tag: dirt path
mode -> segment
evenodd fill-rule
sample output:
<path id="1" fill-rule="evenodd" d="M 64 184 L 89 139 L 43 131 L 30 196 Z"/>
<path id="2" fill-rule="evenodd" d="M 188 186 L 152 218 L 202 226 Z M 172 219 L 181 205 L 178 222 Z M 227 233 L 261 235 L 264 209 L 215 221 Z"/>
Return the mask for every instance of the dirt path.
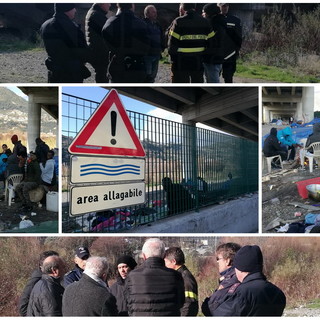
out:
<path id="1" fill-rule="evenodd" d="M 47 83 L 47 70 L 44 63 L 46 56 L 46 52 L 40 49 L 39 50 L 4 53 L 0 53 L 0 83 Z M 158 74 L 156 79 L 156 83 L 170 83 L 170 64 L 160 64 Z M 267 82 L 259 79 L 248 79 L 235 77 L 233 82 L 240 83 L 256 83 Z M 89 64 L 87 65 L 93 74 L 89 78 L 85 80 L 85 83 L 94 83 L 94 73 L 92 68 Z"/>

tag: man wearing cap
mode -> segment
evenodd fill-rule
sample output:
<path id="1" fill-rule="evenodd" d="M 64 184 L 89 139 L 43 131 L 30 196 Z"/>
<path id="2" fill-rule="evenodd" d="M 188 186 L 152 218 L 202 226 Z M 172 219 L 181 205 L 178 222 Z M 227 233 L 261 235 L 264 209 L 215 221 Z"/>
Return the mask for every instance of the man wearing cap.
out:
<path id="1" fill-rule="evenodd" d="M 128 255 L 123 255 L 118 258 L 117 263 L 117 281 L 111 286 L 110 287 L 110 291 L 116 298 L 118 311 L 118 315 L 121 316 L 128 316 L 128 310 L 126 301 L 125 296 L 125 281 L 128 275 L 137 265 L 136 261 L 130 256 Z"/>
<path id="2" fill-rule="evenodd" d="M 116 316 L 118 312 L 117 313 L 116 299 L 109 291 L 106 283 L 108 268 L 107 258 L 103 257 L 91 256 L 87 261 L 85 270 L 80 280 L 69 285 L 64 291 L 62 305 L 62 312 L 63 316 Z"/>
<path id="3" fill-rule="evenodd" d="M 54 6 L 54 13 L 53 17 L 42 24 L 40 31 L 48 57 L 45 62 L 48 72 L 48 83 L 82 83 L 84 79 L 90 76 L 90 71 L 86 68 L 85 63 L 89 61 L 89 49 L 88 49 L 84 34 L 79 27 L 73 20 L 75 17 L 76 11 L 75 4 L 69 3 L 56 3 Z"/>
<path id="4" fill-rule="evenodd" d="M 22 145 L 21 140 L 19 140 L 17 135 L 15 134 L 11 137 L 11 141 L 14 146 L 13 148 L 12 157 L 16 158 L 18 154 L 19 153 L 23 151 L 27 152 L 27 151 L 26 147 Z"/>
<path id="5" fill-rule="evenodd" d="M 75 256 L 74 260 L 75 264 L 75 268 L 64 276 L 64 287 L 66 287 L 70 284 L 74 282 L 79 281 L 82 276 L 84 270 L 86 265 L 87 260 L 90 256 L 90 253 L 87 247 L 78 247 L 75 251 Z"/>
<path id="6" fill-rule="evenodd" d="M 225 37 L 224 42 L 226 48 L 227 46 L 229 53 L 230 51 L 229 55 L 225 56 L 222 68 L 222 75 L 224 79 L 225 83 L 233 83 L 233 76 L 236 70 L 236 61 L 239 55 L 239 53 L 242 43 L 242 29 L 241 20 L 235 16 L 229 14 L 229 3 L 217 3 L 217 6 L 220 8 L 221 14 L 224 18 L 226 31 L 228 37 Z"/>
<path id="7" fill-rule="evenodd" d="M 286 304 L 286 298 L 283 292 L 278 287 L 266 280 L 266 276 L 262 273 L 263 267 L 263 258 L 261 250 L 259 246 L 253 245 L 254 246 L 247 245 L 240 249 L 235 256 L 234 261 L 234 265 L 237 277 L 240 283 L 236 283 L 229 289 L 228 294 L 224 302 L 217 307 L 213 312 L 213 316 L 281 316 Z"/>

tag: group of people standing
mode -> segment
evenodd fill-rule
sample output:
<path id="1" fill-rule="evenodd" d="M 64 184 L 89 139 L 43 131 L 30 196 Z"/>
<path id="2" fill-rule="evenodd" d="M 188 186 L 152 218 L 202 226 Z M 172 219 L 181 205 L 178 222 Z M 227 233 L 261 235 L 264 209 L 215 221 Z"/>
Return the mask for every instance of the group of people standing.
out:
<path id="1" fill-rule="evenodd" d="M 215 83 L 220 82 L 220 73 L 227 84 L 233 82 L 233 76 L 236 70 L 236 62 L 242 42 L 242 32 L 241 21 L 228 13 L 229 7 L 228 3 L 208 4 L 203 7 L 202 16 L 196 11 L 196 4 L 182 3 L 179 7 L 179 15 L 165 32 L 157 20 L 157 8 L 153 5 L 145 6 L 143 19 L 136 17 L 134 13 L 135 8 L 134 4 L 124 3 L 117 3 L 118 12 L 112 16 L 109 10 L 111 5 L 104 3 L 94 3 L 85 17 L 85 35 L 74 21 L 76 12 L 75 4 L 67 3 L 55 3 L 54 8 L 55 13 L 52 18 L 44 22 L 40 31 L 48 57 L 45 62 L 48 70 L 48 82 L 57 83 L 80 83 L 91 75 L 86 63 L 90 63 L 95 71 L 95 82 L 100 83 L 151 83 L 155 81 L 162 52 L 167 48 L 171 61 L 171 80 L 175 83 L 203 83 L 205 78 L 208 83 Z"/>
<path id="2" fill-rule="evenodd" d="M 165 248 L 165 244 L 159 238 L 150 238 L 144 244 L 142 248 L 143 263 L 139 265 L 131 255 L 122 255 L 116 261 L 117 279 L 109 288 L 107 276 L 109 266 L 106 257 L 92 256 L 86 247 L 77 248 L 75 254 L 75 269 L 66 274 L 65 263 L 56 251 L 47 251 L 40 255 L 39 267 L 34 271 L 25 288 L 20 298 L 19 311 L 22 316 L 196 316 L 199 312 L 199 301 L 197 281 L 185 265 L 185 257 L 183 251 L 178 247 Z M 235 243 L 223 243 L 216 248 L 216 259 L 220 276 L 218 288 L 202 304 L 202 311 L 205 316 L 281 316 L 286 304 L 286 297 L 280 289 L 268 281 L 262 272 L 263 268 L 263 257 L 260 247 L 253 245 L 241 246 Z"/>

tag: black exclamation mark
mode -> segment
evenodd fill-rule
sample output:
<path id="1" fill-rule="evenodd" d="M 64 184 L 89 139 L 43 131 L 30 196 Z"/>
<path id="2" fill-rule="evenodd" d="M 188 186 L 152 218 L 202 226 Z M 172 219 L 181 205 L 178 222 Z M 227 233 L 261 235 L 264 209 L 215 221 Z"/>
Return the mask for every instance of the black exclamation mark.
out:
<path id="1" fill-rule="evenodd" d="M 111 111 L 111 134 L 114 138 L 116 134 L 117 113 L 118 112 L 112 111 Z M 111 141 L 110 141 L 112 145 L 115 145 L 117 143 L 116 139 L 111 139 Z"/>

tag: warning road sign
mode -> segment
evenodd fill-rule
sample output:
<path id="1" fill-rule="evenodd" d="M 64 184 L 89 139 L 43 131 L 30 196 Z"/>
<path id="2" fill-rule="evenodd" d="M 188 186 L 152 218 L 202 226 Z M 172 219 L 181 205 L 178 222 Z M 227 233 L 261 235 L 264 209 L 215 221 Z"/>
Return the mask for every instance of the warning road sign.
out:
<path id="1" fill-rule="evenodd" d="M 128 116 L 116 90 L 111 90 L 88 120 L 69 146 L 69 151 L 71 154 L 96 155 L 104 156 L 108 155 L 117 156 L 126 156 L 145 157 L 145 152 L 137 134 Z"/>
<path id="2" fill-rule="evenodd" d="M 119 158 L 109 157 L 100 157 L 96 156 L 92 157 L 86 156 L 73 156 L 71 158 L 71 183 L 85 183 L 106 182 L 125 181 L 144 180 L 145 168 L 145 159 L 124 157 Z"/>

